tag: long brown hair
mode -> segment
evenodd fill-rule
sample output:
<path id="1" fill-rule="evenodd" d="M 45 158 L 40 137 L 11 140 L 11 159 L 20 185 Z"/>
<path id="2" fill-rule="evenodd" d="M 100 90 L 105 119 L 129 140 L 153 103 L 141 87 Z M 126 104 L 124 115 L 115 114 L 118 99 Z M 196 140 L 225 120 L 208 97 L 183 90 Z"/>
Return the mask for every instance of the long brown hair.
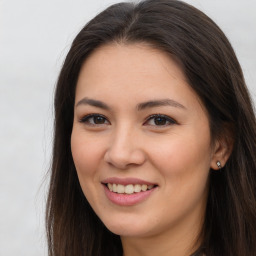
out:
<path id="1" fill-rule="evenodd" d="M 202 100 L 209 114 L 211 134 L 213 139 L 226 134 L 233 143 L 233 149 L 230 157 L 221 172 L 210 171 L 209 195 L 203 228 L 201 233 L 202 243 L 198 253 L 203 248 L 207 256 L 239 256 L 256 255 L 256 123 L 252 105 L 244 80 L 240 65 L 230 44 L 226 37 L 216 24 L 207 16 L 195 8 L 181 1 L 173 0 L 148 0 L 137 3 L 121 3 L 113 5 L 92 19 L 80 32 L 75 39 L 67 56 L 59 76 L 55 96 L 55 119 L 54 142 L 50 185 L 47 204 L 46 218 L 49 256 L 91 256 L 122 255 L 122 248 L 119 236 L 108 231 L 92 210 L 81 190 L 71 154 L 70 139 L 72 130 L 74 98 L 77 80 L 81 66 L 90 53 L 102 45 L 110 42 L 125 43 L 145 42 L 165 52 L 179 61 L 190 85 Z"/>

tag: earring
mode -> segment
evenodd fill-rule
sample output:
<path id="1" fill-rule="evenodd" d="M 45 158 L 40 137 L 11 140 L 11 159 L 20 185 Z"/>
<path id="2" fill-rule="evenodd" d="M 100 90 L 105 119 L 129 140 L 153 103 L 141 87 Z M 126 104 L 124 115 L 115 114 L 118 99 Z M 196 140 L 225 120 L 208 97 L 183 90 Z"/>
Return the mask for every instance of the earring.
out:
<path id="1" fill-rule="evenodd" d="M 221 169 L 222 168 L 221 163 L 222 162 L 218 161 L 216 163 L 219 169 Z"/>

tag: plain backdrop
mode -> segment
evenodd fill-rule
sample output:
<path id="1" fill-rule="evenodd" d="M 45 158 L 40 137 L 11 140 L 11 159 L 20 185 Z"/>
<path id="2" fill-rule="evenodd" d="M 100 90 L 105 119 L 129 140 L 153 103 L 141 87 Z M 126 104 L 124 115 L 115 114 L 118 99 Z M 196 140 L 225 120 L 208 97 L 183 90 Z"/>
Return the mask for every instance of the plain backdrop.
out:
<path id="1" fill-rule="evenodd" d="M 46 194 L 48 183 L 47 171 L 50 165 L 51 153 L 53 112 L 52 105 L 54 89 L 58 73 L 68 50 L 74 37 L 87 21 L 109 5 L 118 1 L 108 0 L 0 0 L 0 129 L 0 252 L 0 256 L 46 256 L 47 252 L 44 228 L 44 214 Z M 236 52 L 242 66 L 248 86 L 255 100 L 256 94 L 256 0 L 187 0 L 210 16 L 223 30 L 230 40 Z"/>

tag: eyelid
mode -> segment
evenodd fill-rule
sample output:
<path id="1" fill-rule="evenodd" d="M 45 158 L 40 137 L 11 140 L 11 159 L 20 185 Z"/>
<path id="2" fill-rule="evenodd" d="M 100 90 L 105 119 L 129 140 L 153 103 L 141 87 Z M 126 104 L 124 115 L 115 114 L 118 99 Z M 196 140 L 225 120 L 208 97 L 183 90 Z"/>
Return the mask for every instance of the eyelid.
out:
<path id="1" fill-rule="evenodd" d="M 160 114 L 153 114 L 146 118 L 146 119 L 143 123 L 143 125 L 147 125 L 152 126 L 159 128 L 160 128 L 172 125 L 177 124 L 177 121 L 169 116 L 168 115 Z M 90 113 L 92 114 L 88 114 L 79 119 L 79 122 L 87 125 L 94 126 L 98 126 L 107 125 L 111 124 L 107 117 L 101 114 L 97 113 Z M 160 117 L 165 119 L 167 123 L 168 124 L 159 124 L 161 125 L 153 124 L 148 124 L 150 120 L 151 120 L 158 117 Z M 104 119 L 104 123 L 100 123 L 100 124 L 89 122 L 90 117 L 91 118 L 95 118 L 96 117 L 101 117 Z"/>
<path id="2" fill-rule="evenodd" d="M 88 114 L 79 119 L 79 122 L 82 123 L 87 124 L 85 125 L 98 126 L 106 125 L 106 123 L 100 124 L 93 124 L 87 121 L 91 118 L 100 117 L 101 117 L 105 119 L 106 122 L 107 120 L 107 124 L 110 124 L 110 122 L 107 118 L 107 117 L 101 114 L 97 113 L 90 113 L 92 114 Z"/>
<path id="3" fill-rule="evenodd" d="M 149 126 L 154 126 L 158 128 L 164 127 L 176 124 L 178 124 L 178 122 L 174 119 L 169 116 L 162 114 L 152 114 L 154 115 L 150 115 L 143 124 L 144 125 L 148 124 L 146 123 L 148 122 L 154 118 L 159 117 L 165 118 L 167 122 L 169 122 L 168 124 L 160 125 L 151 125 Z"/>

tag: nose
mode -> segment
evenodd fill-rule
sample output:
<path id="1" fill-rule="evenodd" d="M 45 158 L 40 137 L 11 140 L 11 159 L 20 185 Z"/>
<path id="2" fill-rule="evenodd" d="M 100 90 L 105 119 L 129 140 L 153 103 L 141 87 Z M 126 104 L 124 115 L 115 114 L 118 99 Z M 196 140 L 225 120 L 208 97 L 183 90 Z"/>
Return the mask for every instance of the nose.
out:
<path id="1" fill-rule="evenodd" d="M 120 130 L 113 133 L 110 139 L 111 140 L 109 146 L 104 155 L 104 160 L 109 164 L 119 169 L 126 169 L 132 166 L 137 166 L 141 165 L 145 162 L 146 158 L 145 152 L 143 150 L 140 136 L 134 132 L 130 130 L 124 129 Z"/>

